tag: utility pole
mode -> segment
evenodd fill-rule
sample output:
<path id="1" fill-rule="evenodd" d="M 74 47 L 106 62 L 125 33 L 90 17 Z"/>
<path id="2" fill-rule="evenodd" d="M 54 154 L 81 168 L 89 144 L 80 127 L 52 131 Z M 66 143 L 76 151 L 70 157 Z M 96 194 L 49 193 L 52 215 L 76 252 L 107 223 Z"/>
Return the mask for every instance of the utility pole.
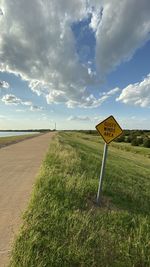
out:
<path id="1" fill-rule="evenodd" d="M 55 131 L 56 129 L 56 121 L 55 123 Z"/>

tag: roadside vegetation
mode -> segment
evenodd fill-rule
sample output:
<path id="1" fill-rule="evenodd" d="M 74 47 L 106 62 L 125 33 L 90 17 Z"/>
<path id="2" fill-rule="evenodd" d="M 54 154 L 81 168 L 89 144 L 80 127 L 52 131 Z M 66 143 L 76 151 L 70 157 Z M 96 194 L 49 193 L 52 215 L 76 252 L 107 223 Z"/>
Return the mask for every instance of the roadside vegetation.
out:
<path id="1" fill-rule="evenodd" d="M 150 148 L 150 131 L 148 130 L 124 130 L 122 135 L 115 139 L 115 142 L 131 144 L 133 146 L 137 146 Z M 82 130 L 79 132 L 83 133 L 95 135 L 99 135 L 97 131 L 95 130 Z"/>
<path id="2" fill-rule="evenodd" d="M 121 149 L 117 147 L 120 143 L 113 143 L 109 146 L 103 190 L 102 204 L 99 208 L 95 202 L 99 177 L 104 141 L 97 135 L 74 132 L 65 132 L 57 135 L 50 145 L 49 151 L 44 161 L 34 189 L 32 197 L 28 208 L 23 217 L 23 225 L 17 238 L 14 245 L 10 267 L 122 267 L 150 267 L 150 160 L 146 154 L 147 148 L 142 148 L 142 152 L 138 152 L 135 147 L 130 146 L 132 150 Z"/>
<path id="3" fill-rule="evenodd" d="M 122 142 L 131 143 L 132 146 L 138 146 L 150 148 L 150 131 L 138 130 L 125 130 L 123 134 L 118 138 L 115 140 L 118 142 Z"/>
<path id="4" fill-rule="evenodd" d="M 27 134 L 29 135 L 14 136 L 4 137 L 0 137 L 0 148 L 16 143 L 22 141 L 26 139 L 32 138 L 39 135 L 35 134 Z"/>

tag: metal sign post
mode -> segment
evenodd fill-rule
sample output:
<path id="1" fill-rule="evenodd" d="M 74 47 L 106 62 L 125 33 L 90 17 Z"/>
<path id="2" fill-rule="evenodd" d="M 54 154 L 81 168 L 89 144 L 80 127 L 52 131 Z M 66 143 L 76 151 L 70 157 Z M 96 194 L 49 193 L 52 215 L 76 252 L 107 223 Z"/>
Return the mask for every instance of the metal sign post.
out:
<path id="1" fill-rule="evenodd" d="M 106 161 L 107 156 L 108 146 L 106 142 L 104 145 L 104 149 L 102 163 L 100 175 L 99 184 L 97 195 L 97 204 L 100 205 L 100 201 L 101 197 L 102 187 L 104 174 Z"/>
<path id="2" fill-rule="evenodd" d="M 112 115 L 111 115 L 103 121 L 99 123 L 96 127 L 97 130 L 104 140 L 105 142 L 103 156 L 101 170 L 99 184 L 97 196 L 97 203 L 99 206 L 100 202 L 101 194 L 102 190 L 102 186 L 104 174 L 106 160 L 108 147 L 108 144 L 114 140 L 116 138 L 120 136 L 123 132 L 123 131 L 120 126 Z"/>

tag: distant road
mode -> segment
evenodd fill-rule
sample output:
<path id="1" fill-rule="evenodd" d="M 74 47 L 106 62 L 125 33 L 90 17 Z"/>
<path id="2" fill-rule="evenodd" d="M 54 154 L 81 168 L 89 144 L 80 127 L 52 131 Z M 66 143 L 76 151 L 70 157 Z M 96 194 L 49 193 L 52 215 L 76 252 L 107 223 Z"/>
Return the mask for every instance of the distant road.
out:
<path id="1" fill-rule="evenodd" d="M 0 149 L 0 267 L 8 266 L 7 265 L 9 261 L 9 256 L 12 242 L 15 235 L 21 223 L 21 216 L 23 212 L 27 206 L 34 182 L 35 182 L 35 178 L 39 170 L 42 160 L 44 157 L 49 146 L 50 140 L 54 133 L 49 133 L 27 140 L 23 141 L 19 143 Z"/>

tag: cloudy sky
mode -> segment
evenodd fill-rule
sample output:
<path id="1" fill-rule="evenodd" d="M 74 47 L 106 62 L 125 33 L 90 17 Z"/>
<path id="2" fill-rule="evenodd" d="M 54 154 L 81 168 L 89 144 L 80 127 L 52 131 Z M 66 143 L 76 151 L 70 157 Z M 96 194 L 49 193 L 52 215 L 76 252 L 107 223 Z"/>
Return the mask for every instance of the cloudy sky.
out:
<path id="1" fill-rule="evenodd" d="M 56 121 L 58 129 L 93 129 L 98 122 L 110 115 L 114 116 L 123 128 L 140 128 L 150 129 L 150 0 L 61 0 L 0 0 L 0 129 L 54 128 Z"/>

